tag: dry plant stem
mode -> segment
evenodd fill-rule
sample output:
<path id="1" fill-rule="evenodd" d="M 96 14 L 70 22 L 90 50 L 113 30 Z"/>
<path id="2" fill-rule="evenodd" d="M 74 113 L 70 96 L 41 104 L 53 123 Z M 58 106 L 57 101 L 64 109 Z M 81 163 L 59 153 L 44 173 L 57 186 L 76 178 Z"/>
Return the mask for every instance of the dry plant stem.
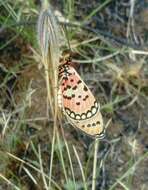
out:
<path id="1" fill-rule="evenodd" d="M 9 126 L 9 122 L 11 118 L 12 115 L 10 114 L 9 116 L 8 114 L 8 118 L 4 113 L 2 113 L 4 124 L 4 126 L 2 132 L 2 137 L 4 137 L 6 130 Z"/>
<path id="2" fill-rule="evenodd" d="M 62 122 L 60 120 L 61 131 L 62 129 L 62 135 L 65 145 L 68 156 L 70 166 L 72 177 L 72 178 L 74 185 L 75 190 L 76 190 L 76 182 L 74 173 L 74 169 L 73 166 L 70 152 L 68 144 L 65 138 L 64 133 L 62 126 Z"/>
<path id="3" fill-rule="evenodd" d="M 43 168 L 42 158 L 41 157 L 41 151 L 40 146 L 39 144 L 38 149 L 39 155 L 38 153 L 39 157 L 39 161 L 41 174 L 43 180 L 44 186 L 45 189 L 48 190 L 48 188 L 45 176 Z"/>
<path id="4" fill-rule="evenodd" d="M 74 184 L 75 190 L 76 190 L 76 182 L 74 172 L 73 166 L 70 153 L 69 149 L 68 144 L 65 138 L 64 139 L 64 140 L 67 152 L 69 161 L 70 162 L 70 166 L 72 175 L 72 177 Z"/>
<path id="5" fill-rule="evenodd" d="M 51 180 L 52 174 L 52 168 L 53 164 L 54 150 L 55 143 L 56 131 L 56 127 L 54 127 L 53 130 L 53 137 L 52 142 L 51 153 L 50 164 L 49 177 Z M 51 181 L 50 179 L 49 181 L 49 186 L 48 184 L 49 190 L 51 189 Z"/>
<path id="6" fill-rule="evenodd" d="M 48 92 L 50 105 L 52 113 L 52 115 L 54 119 L 53 137 L 52 141 L 51 156 L 50 165 L 50 169 L 49 176 L 51 180 L 52 175 L 52 168 L 53 164 L 54 150 L 55 142 L 57 131 L 57 127 L 58 111 L 57 95 L 57 80 L 58 82 L 57 76 L 57 72 L 56 74 L 57 69 L 56 69 L 52 72 L 54 72 L 54 79 L 53 81 L 51 80 L 50 79 L 51 83 L 50 83 L 52 87 L 50 89 L 49 83 L 48 81 L 47 84 L 48 82 L 47 87 L 49 87 L 49 89 L 46 90 L 50 90 Z M 50 179 L 49 182 L 49 190 L 51 189 L 51 181 Z M 54 102 L 52 102 L 53 98 L 52 97 L 52 91 L 53 89 Z M 53 107 L 54 104 L 54 109 Z"/>
<path id="7" fill-rule="evenodd" d="M 84 189 L 87 190 L 87 185 L 85 176 L 83 168 L 78 154 L 76 149 L 74 145 L 73 148 L 73 149 L 78 162 L 82 176 L 83 183 L 84 185 Z"/>
<path id="8" fill-rule="evenodd" d="M 51 100 L 52 100 L 51 94 L 51 90 L 49 82 L 50 78 L 49 75 L 49 70 L 48 61 L 47 57 L 44 56 L 43 58 L 43 62 L 45 70 L 46 85 L 47 89 L 47 95 L 48 97 L 51 110 L 52 116 L 54 116 L 54 114 L 53 105 Z"/>
<path id="9" fill-rule="evenodd" d="M 75 59 L 72 61 L 79 63 L 90 63 L 95 62 L 93 63 L 104 61 L 113 57 L 121 53 L 120 51 L 116 51 L 116 52 L 103 57 L 96 58 L 88 60 L 75 60 Z"/>
<path id="10" fill-rule="evenodd" d="M 31 173 L 26 167 L 22 167 L 22 168 L 30 178 L 37 187 L 38 184 L 36 180 Z"/>
<path id="11" fill-rule="evenodd" d="M 92 190 L 95 190 L 96 184 L 96 176 L 97 162 L 97 156 L 99 144 L 99 139 L 95 139 L 94 150 L 94 155 L 93 168 L 92 182 Z"/>
<path id="12" fill-rule="evenodd" d="M 54 123 L 53 136 L 52 146 L 51 155 L 50 171 L 50 179 L 52 175 L 52 166 L 54 153 L 54 149 L 56 134 L 58 135 L 57 132 L 58 134 L 57 128 L 58 112 L 58 104 L 57 97 L 58 91 L 57 93 L 58 89 L 58 79 L 57 75 L 58 76 L 57 72 L 58 68 L 57 69 L 57 64 L 55 63 L 53 70 L 53 75 L 54 79 L 53 82 L 51 77 L 51 87 L 50 92 L 52 92 L 52 89 L 54 93 L 53 94 L 53 98 L 51 93 L 50 93 L 49 102 L 50 100 L 52 110 L 53 112 Z M 50 184 L 51 184 L 49 180 L 49 190 L 50 190 Z M 51 101 L 54 100 L 54 102 Z M 54 109 L 53 107 L 54 104 Z"/>
<path id="13" fill-rule="evenodd" d="M 68 183 L 68 178 L 66 170 L 64 161 L 63 154 L 60 144 L 60 140 L 58 130 L 56 134 L 58 146 L 60 154 L 60 157 L 62 165 L 65 178 L 67 185 Z"/>
<path id="14" fill-rule="evenodd" d="M 58 113 L 57 98 L 57 94 L 58 88 L 57 90 L 58 82 L 58 67 L 60 55 L 59 46 L 59 38 L 58 27 L 55 16 L 54 15 L 52 9 L 47 0 L 42 0 L 42 8 L 38 21 L 38 38 L 41 51 L 42 52 L 43 62 L 45 70 L 46 83 L 47 89 L 47 93 L 49 101 L 52 117 L 54 121 L 53 137 L 52 142 L 51 154 L 50 165 L 50 169 L 49 176 L 51 180 L 52 172 L 55 142 L 57 130 L 57 117 Z M 51 182 L 49 179 L 49 187 L 47 188 L 51 189 Z"/>

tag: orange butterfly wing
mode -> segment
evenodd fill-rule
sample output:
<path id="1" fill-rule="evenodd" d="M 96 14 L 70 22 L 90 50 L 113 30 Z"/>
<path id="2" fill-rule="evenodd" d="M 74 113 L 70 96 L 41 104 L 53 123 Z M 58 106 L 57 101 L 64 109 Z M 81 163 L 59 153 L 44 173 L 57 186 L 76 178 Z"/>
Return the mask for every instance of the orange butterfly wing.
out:
<path id="1" fill-rule="evenodd" d="M 93 95 L 89 89 L 76 71 L 73 67 L 67 64 L 63 64 L 65 65 L 60 66 L 59 72 L 60 80 L 60 96 L 63 110 L 68 119 L 73 125 L 81 130 L 87 134 L 91 136 L 96 136 L 101 138 L 104 136 L 104 132 L 102 116 L 100 112 L 100 107 Z"/>

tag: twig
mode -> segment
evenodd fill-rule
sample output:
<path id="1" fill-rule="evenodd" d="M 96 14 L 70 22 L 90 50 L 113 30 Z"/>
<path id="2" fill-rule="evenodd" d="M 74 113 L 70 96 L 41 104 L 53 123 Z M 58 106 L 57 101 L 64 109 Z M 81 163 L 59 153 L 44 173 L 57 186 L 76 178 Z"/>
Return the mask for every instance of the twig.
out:
<path id="1" fill-rule="evenodd" d="M 74 145 L 73 148 L 73 149 L 78 162 L 80 169 L 83 181 L 84 187 L 85 190 L 87 190 L 87 185 L 85 176 L 83 168 L 78 154 L 76 149 Z"/>
<path id="2" fill-rule="evenodd" d="M 97 155 L 99 144 L 99 139 L 95 139 L 95 143 L 94 147 L 95 145 L 94 150 L 94 155 L 93 168 L 92 184 L 92 190 L 95 190 L 96 184 L 96 175 L 97 161 Z"/>

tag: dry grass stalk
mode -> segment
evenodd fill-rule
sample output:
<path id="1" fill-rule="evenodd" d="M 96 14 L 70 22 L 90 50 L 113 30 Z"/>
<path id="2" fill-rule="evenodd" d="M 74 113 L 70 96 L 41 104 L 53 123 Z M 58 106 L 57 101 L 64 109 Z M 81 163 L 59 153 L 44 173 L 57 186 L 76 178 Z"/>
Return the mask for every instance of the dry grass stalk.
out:
<path id="1" fill-rule="evenodd" d="M 45 74 L 47 89 L 47 93 L 49 101 L 51 113 L 54 120 L 54 126 L 52 144 L 51 154 L 50 169 L 49 176 L 51 180 L 52 172 L 52 171 L 54 152 L 54 148 L 57 128 L 58 108 L 57 98 L 58 90 L 58 68 L 60 57 L 60 35 L 61 35 L 59 27 L 55 16 L 53 12 L 51 7 L 46 0 L 45 0 L 43 1 L 42 2 L 42 9 L 39 15 L 38 24 L 38 37 L 39 45 L 41 50 L 42 60 L 45 70 Z M 50 180 L 48 188 L 49 188 L 50 190 L 51 186 Z"/>

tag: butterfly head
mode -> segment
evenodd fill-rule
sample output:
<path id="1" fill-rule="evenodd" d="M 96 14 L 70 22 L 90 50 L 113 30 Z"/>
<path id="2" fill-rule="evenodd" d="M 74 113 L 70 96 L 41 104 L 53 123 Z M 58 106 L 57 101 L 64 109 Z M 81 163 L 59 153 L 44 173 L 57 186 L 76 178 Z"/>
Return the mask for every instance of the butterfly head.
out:
<path id="1" fill-rule="evenodd" d="M 70 64 L 71 60 L 72 62 L 72 57 L 70 52 L 63 52 L 61 57 L 60 60 L 60 66 L 66 64 Z"/>

